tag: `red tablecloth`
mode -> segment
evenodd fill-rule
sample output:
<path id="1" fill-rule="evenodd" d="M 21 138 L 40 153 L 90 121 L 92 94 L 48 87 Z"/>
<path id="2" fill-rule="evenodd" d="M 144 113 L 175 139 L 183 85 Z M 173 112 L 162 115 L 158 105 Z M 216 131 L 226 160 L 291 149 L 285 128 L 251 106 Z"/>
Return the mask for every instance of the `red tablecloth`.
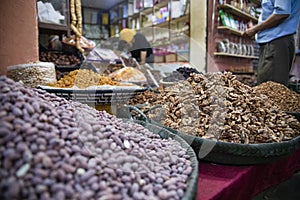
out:
<path id="1" fill-rule="evenodd" d="M 197 195 L 197 200 L 213 200 L 220 199 L 224 200 L 241 199 L 245 200 L 251 199 L 256 195 L 266 189 L 290 178 L 295 172 L 300 170 L 300 148 L 290 156 L 286 158 L 283 158 L 274 162 L 266 164 L 246 166 L 237 166 L 221 165 L 202 162 L 199 162 L 198 190 Z"/>

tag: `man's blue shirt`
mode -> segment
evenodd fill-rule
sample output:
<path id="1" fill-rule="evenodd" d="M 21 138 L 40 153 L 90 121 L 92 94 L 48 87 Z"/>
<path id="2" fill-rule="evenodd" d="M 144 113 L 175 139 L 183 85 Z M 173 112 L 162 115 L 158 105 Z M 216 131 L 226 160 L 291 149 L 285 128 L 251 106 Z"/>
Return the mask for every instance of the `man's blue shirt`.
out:
<path id="1" fill-rule="evenodd" d="M 298 29 L 299 18 L 300 14 L 300 0 L 263 0 L 261 1 L 262 7 L 262 12 L 259 18 L 259 23 L 266 20 L 270 15 L 275 14 L 289 14 L 290 16 L 277 26 L 267 29 L 257 33 L 256 37 L 256 41 L 259 43 L 264 43 L 269 42 L 280 37 L 296 33 Z"/>

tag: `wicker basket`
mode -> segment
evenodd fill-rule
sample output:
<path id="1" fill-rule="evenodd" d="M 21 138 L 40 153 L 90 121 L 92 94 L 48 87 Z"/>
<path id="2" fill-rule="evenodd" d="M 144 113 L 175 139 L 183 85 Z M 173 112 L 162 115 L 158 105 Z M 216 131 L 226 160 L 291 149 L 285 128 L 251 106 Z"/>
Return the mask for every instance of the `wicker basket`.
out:
<path id="1" fill-rule="evenodd" d="M 300 136 L 297 137 L 289 141 L 285 141 L 277 143 L 246 144 L 228 143 L 229 142 L 214 141 L 197 137 L 184 133 L 182 133 L 168 127 L 166 129 L 186 140 L 194 150 L 197 155 L 198 159 L 206 161 L 220 164 L 237 165 L 243 165 L 264 164 L 272 162 L 290 155 L 300 147 Z M 155 122 L 150 122 L 154 124 L 159 125 Z M 207 154 L 204 153 L 207 152 Z"/>
<path id="2" fill-rule="evenodd" d="M 133 106 L 127 106 L 126 109 L 133 110 L 139 114 L 135 116 L 131 116 L 131 118 L 137 118 L 151 124 L 164 128 L 177 135 L 184 139 L 192 148 L 195 152 L 197 156 L 198 160 L 221 164 L 234 165 L 246 165 L 263 164 L 272 162 L 282 158 L 287 157 L 297 150 L 300 146 L 300 136 L 288 141 L 286 141 L 275 143 L 248 144 L 241 144 L 218 141 L 214 141 L 212 140 L 194 136 L 190 134 L 180 132 L 169 127 L 166 127 L 160 124 L 155 121 L 148 119 L 144 113 L 140 111 L 137 107 Z"/>
<path id="3" fill-rule="evenodd" d="M 292 115 L 300 122 L 300 113 L 298 112 L 287 112 L 287 114 Z"/>
<path id="4" fill-rule="evenodd" d="M 135 88 L 123 89 L 103 89 L 89 90 L 77 89 L 55 88 L 50 88 L 45 86 L 41 86 L 38 88 L 45 90 L 50 93 L 52 93 L 60 97 L 62 97 L 68 100 L 78 101 L 79 102 L 90 105 L 97 106 L 101 105 L 122 104 L 123 104 L 129 101 L 128 100 L 134 96 L 147 90 L 147 88 L 133 89 Z"/>

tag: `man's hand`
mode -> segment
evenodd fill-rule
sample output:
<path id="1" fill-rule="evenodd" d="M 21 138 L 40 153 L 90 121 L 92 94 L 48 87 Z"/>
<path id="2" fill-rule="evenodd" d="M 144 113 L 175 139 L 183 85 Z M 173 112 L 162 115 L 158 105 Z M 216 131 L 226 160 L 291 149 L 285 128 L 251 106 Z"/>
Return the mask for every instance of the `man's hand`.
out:
<path id="1" fill-rule="evenodd" d="M 254 27 L 256 26 L 252 27 L 248 29 L 244 32 L 243 31 L 242 36 L 251 37 L 253 37 L 257 32 L 256 28 Z"/>
<path id="2" fill-rule="evenodd" d="M 244 36 L 253 37 L 256 33 L 264 30 L 267 29 L 274 27 L 281 23 L 287 18 L 289 17 L 289 14 L 273 14 L 270 16 L 264 21 L 263 22 L 256 25 L 246 30 L 242 35 Z"/>

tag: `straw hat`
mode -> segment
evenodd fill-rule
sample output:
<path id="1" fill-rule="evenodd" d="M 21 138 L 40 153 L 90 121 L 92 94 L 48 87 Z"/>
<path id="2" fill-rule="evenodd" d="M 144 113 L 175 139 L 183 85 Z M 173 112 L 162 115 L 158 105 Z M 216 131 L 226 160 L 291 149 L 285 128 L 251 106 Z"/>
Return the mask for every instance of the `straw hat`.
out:
<path id="1" fill-rule="evenodd" d="M 122 40 L 123 40 L 129 43 L 132 41 L 136 33 L 137 32 L 131 29 L 126 28 L 122 30 L 119 35 L 120 35 L 119 39 Z"/>

